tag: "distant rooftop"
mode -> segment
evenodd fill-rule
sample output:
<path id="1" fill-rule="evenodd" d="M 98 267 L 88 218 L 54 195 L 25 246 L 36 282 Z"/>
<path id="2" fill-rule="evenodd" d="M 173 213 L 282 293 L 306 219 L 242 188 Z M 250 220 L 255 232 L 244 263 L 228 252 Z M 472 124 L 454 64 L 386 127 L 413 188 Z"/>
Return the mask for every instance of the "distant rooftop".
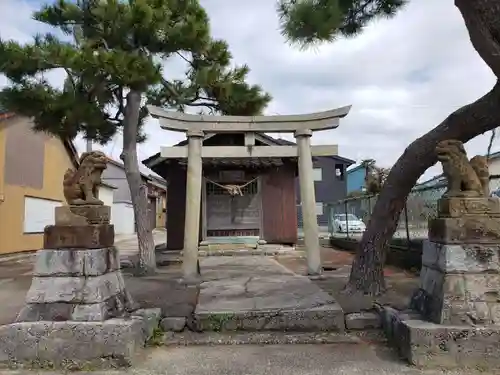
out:
<path id="1" fill-rule="evenodd" d="M 361 169 L 364 168 L 364 165 L 360 164 L 358 165 L 353 165 L 347 169 L 347 173 L 349 174 L 353 172 Z"/>
<path id="2" fill-rule="evenodd" d="M 139 164 L 139 169 L 142 176 L 147 179 L 154 179 L 163 184 L 166 184 L 166 182 L 163 178 L 152 171 L 148 168 Z M 108 162 L 120 168 L 124 169 L 124 165 L 123 162 L 108 157 Z"/>

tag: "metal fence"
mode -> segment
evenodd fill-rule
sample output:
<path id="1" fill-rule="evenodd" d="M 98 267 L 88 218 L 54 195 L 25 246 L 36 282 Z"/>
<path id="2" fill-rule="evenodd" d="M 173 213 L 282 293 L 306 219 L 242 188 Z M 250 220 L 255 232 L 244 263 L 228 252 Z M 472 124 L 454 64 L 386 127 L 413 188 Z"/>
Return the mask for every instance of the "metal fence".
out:
<path id="1" fill-rule="evenodd" d="M 439 183 L 433 186 L 417 188 L 413 189 L 407 199 L 403 212 L 401 213 L 397 229 L 394 234 L 393 239 L 403 239 L 409 242 L 413 240 L 421 240 L 427 238 L 428 226 L 428 220 L 437 215 L 437 202 L 446 189 L 446 183 Z M 370 217 L 376 202 L 378 196 L 365 196 L 361 197 L 346 199 L 332 204 L 327 204 L 324 210 L 328 212 L 328 227 L 329 235 L 333 237 L 346 238 L 359 238 L 361 237 Z M 493 176 L 490 179 L 490 190 L 495 193 L 500 187 L 500 176 Z"/>

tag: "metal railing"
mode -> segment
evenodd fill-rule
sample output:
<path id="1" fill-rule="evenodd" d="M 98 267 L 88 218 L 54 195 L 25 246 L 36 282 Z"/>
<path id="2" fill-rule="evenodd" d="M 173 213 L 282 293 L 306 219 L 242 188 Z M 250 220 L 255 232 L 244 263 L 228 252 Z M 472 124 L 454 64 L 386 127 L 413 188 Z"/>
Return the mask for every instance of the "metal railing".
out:
<path id="1" fill-rule="evenodd" d="M 408 197 L 402 213 L 401 213 L 397 229 L 394 234 L 393 240 L 399 240 L 404 243 L 410 244 L 415 241 L 420 241 L 428 237 L 428 220 L 437 215 L 437 202 L 446 189 L 446 183 L 440 183 L 427 187 L 418 187 L 414 188 Z M 363 196 L 361 197 L 350 198 L 326 205 L 325 210 L 328 214 L 328 229 L 330 237 L 358 239 L 362 236 L 365 227 L 368 223 L 378 196 Z M 490 190 L 493 192 L 500 188 L 500 176 L 495 176 L 490 177 Z"/>

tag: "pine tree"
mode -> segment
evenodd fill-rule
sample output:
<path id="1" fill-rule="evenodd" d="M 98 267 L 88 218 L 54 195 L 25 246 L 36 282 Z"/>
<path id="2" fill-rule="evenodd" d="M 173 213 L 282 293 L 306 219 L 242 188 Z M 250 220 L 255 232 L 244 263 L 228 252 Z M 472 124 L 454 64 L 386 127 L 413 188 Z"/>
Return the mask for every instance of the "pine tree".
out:
<path id="1" fill-rule="evenodd" d="M 366 192 L 369 196 L 378 195 L 381 191 L 389 173 L 391 169 L 378 166 L 375 160 L 371 159 L 366 159 L 361 162 L 361 164 L 365 169 L 365 180 L 364 178 Z"/>
<path id="2" fill-rule="evenodd" d="M 441 124 L 409 145 L 393 166 L 378 198 L 369 223 L 360 243 L 346 288 L 347 292 L 361 292 L 371 295 L 376 295 L 385 291 L 383 268 L 387 246 L 397 228 L 397 224 L 408 195 L 420 176 L 437 161 L 434 151 L 437 142 L 448 139 L 456 139 L 465 142 L 483 133 L 496 128 L 500 123 L 500 57 L 500 10 L 497 0 L 455 0 L 454 4 L 462 14 L 472 45 L 497 78 L 494 87 L 482 97 L 450 114 Z M 331 42 L 340 36 L 350 37 L 359 34 L 367 24 L 377 17 L 389 17 L 394 15 L 410 0 L 280 0 L 278 12 L 282 20 L 283 33 L 291 41 L 299 44 L 303 47 L 319 42 Z"/>
<path id="3" fill-rule="evenodd" d="M 148 114 L 146 104 L 158 105 L 183 111 L 190 106 L 204 108 L 223 114 L 248 115 L 259 114 L 271 99 L 259 86 L 250 86 L 245 81 L 249 68 L 245 66 L 231 68 L 231 55 L 225 42 L 211 39 L 208 16 L 197 0 L 57 0 L 52 4 L 44 6 L 33 15 L 34 19 L 58 30 L 61 37 L 54 34 L 36 35 L 32 43 L 21 45 L 17 42 L 0 40 L 0 70 L 12 83 L 0 93 L 0 103 L 11 111 L 33 118 L 35 130 L 73 139 L 79 134 L 100 144 L 105 144 L 119 131 L 123 131 L 123 148 L 121 156 L 124 164 L 135 214 L 139 247 L 138 273 L 149 274 L 155 271 L 154 241 L 148 223 L 146 191 L 140 176 L 137 154 L 137 143 L 146 140 L 142 125 Z M 184 58 L 188 66 L 184 80 L 169 80 L 164 61 L 173 56 Z M 44 77 L 43 73 L 55 69 L 63 69 L 67 75 L 64 88 L 53 87 Z"/>

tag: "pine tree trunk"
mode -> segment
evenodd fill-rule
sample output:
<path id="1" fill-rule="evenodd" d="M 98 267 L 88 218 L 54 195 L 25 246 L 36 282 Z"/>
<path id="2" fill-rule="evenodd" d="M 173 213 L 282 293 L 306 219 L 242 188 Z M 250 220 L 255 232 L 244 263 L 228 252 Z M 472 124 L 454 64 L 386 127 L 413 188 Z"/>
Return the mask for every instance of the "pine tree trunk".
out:
<path id="1" fill-rule="evenodd" d="M 139 114 L 141 103 L 141 93 L 131 89 L 127 96 L 123 132 L 123 149 L 121 157 L 124 163 L 126 176 L 130 191 L 136 224 L 139 252 L 136 267 L 137 274 L 142 275 L 154 274 L 156 270 L 155 248 L 152 230 L 150 229 L 148 213 L 147 188 L 143 182 L 139 168 L 137 156 L 137 138 L 139 118 Z"/>
<path id="2" fill-rule="evenodd" d="M 423 173 L 437 162 L 434 150 L 438 142 L 449 139 L 456 139 L 465 142 L 500 125 L 500 84 L 498 80 L 491 91 L 477 101 L 461 108 L 450 115 L 438 126 L 409 145 L 393 167 L 378 198 L 354 260 L 346 290 L 348 292 L 360 292 L 370 295 L 377 295 L 385 291 L 385 282 L 383 272 L 383 267 L 385 260 L 385 251 L 396 229 L 399 218 L 409 193 Z M 497 77 L 500 77 L 500 2 L 496 0 L 455 0 L 455 4 L 463 16 L 472 44 L 481 57 Z"/>

